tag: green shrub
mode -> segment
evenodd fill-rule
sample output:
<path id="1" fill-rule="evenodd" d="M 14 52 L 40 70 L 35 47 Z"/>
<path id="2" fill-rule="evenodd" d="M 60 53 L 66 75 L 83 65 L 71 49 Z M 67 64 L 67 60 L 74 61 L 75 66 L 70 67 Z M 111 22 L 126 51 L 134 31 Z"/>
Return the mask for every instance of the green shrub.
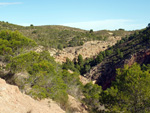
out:
<path id="1" fill-rule="evenodd" d="M 62 77 L 63 80 L 67 86 L 67 90 L 68 94 L 69 94 L 77 98 L 80 98 L 82 90 L 81 87 L 82 89 L 82 85 L 79 79 L 79 73 L 73 72 L 75 73 L 70 73 L 66 70 L 63 70 Z"/>
<path id="2" fill-rule="evenodd" d="M 13 58 L 12 59 L 10 63 L 6 66 L 11 70 L 11 72 L 15 73 L 27 71 L 29 75 L 25 80 L 26 81 L 24 85 L 27 84 L 32 88 L 29 94 L 36 98 L 41 98 L 39 99 L 46 98 L 51 98 L 59 103 L 64 107 L 67 102 L 68 98 L 67 91 L 67 87 L 62 78 L 62 73 L 61 66 L 55 62 L 53 57 L 50 56 L 49 52 L 45 51 L 38 53 L 31 51 L 31 52 L 23 54 L 21 54 Z"/>
<path id="3" fill-rule="evenodd" d="M 102 90 L 101 86 L 96 85 L 98 84 L 92 84 L 91 82 L 89 83 L 88 83 L 84 86 L 83 93 L 85 97 L 83 100 L 86 104 L 87 106 L 88 104 L 89 110 L 99 111 L 99 107 L 101 103 L 100 103 L 99 99 L 101 98 L 100 93 L 101 95 Z"/>
<path id="4" fill-rule="evenodd" d="M 11 32 L 13 31 L 5 30 L 3 31 L 1 31 L 0 34 L 0 46 L 1 44 L 0 49 L 0 55 L 7 55 L 12 56 L 16 54 L 18 54 L 24 50 L 22 49 L 26 50 L 24 49 L 30 49 L 32 47 L 36 46 L 36 43 L 32 40 L 28 38 L 27 38 L 21 34 L 17 31 Z"/>
<path id="5" fill-rule="evenodd" d="M 128 67 L 130 66 L 125 66 L 124 69 L 118 69 L 117 72 L 116 81 L 113 82 L 111 88 L 109 88 L 105 91 L 104 92 L 102 98 L 103 102 L 105 105 L 106 109 L 109 109 L 110 112 L 120 112 L 137 113 L 141 113 L 150 112 L 150 100 L 149 102 L 150 96 L 150 75 L 149 71 L 142 71 L 140 65 L 136 64 L 132 65 L 134 66 Z"/>

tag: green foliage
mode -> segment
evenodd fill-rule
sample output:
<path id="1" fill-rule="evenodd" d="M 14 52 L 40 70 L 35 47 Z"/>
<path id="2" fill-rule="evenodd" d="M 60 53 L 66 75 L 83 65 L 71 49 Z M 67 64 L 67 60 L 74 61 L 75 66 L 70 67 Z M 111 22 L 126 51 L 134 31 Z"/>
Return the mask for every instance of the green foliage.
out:
<path id="1" fill-rule="evenodd" d="M 89 71 L 91 68 L 90 64 L 86 64 L 84 68 L 85 69 L 85 73 Z"/>
<path id="2" fill-rule="evenodd" d="M 150 47 L 150 29 L 148 26 L 147 28 L 139 31 L 135 31 L 134 34 L 130 35 L 129 37 L 127 36 L 122 38 L 122 40 L 118 41 L 115 46 L 110 47 L 106 50 L 102 52 L 99 53 L 96 58 L 91 60 L 89 63 L 91 68 L 96 65 L 102 62 L 104 62 L 101 64 L 106 64 L 110 66 L 114 66 L 120 63 L 120 61 L 130 57 L 131 55 L 140 51 L 142 50 L 146 51 L 145 50 Z M 114 33 L 116 32 L 120 33 L 125 31 L 124 30 L 120 30 L 118 31 L 114 31 Z M 109 31 L 104 31 L 102 32 L 106 34 Z M 84 73 L 79 72 L 82 74 L 83 74 L 87 71 L 82 72 Z M 87 62 L 85 61 L 89 59 L 87 59 L 83 62 Z M 102 71 L 105 69 L 103 68 L 101 69 L 104 69 L 100 71 Z"/>
<path id="3" fill-rule="evenodd" d="M 100 104 L 99 98 L 101 98 L 100 95 L 102 91 L 102 90 L 101 86 L 96 85 L 98 84 L 92 84 L 91 82 L 89 83 L 84 86 L 83 93 L 85 97 L 83 100 L 86 104 L 87 106 L 88 104 L 89 109 L 93 109 L 94 111 L 98 111 L 99 107 L 101 103 Z"/>
<path id="4" fill-rule="evenodd" d="M 76 69 L 75 66 L 73 62 L 68 58 L 66 58 L 66 61 L 63 65 L 63 69 L 69 70 L 67 69 L 69 69 L 76 72 L 79 72 L 77 67 Z"/>
<path id="5" fill-rule="evenodd" d="M 144 65 L 146 64 L 143 64 L 142 69 L 142 70 L 146 71 L 150 71 L 150 64 Z"/>
<path id="6" fill-rule="evenodd" d="M 0 46 L 1 44 L 0 49 L 0 56 L 5 55 L 12 56 L 16 54 L 18 54 L 22 51 L 24 50 L 22 49 L 28 49 L 35 46 L 36 44 L 34 41 L 28 38 L 27 38 L 21 34 L 17 31 L 13 32 L 8 30 L 3 30 L 5 31 L 1 31 L 0 34 Z"/>
<path id="7" fill-rule="evenodd" d="M 82 54 L 81 56 L 79 53 L 77 60 L 76 59 L 72 61 L 71 61 L 67 58 L 65 63 L 63 65 L 63 69 L 69 70 L 68 69 L 78 73 L 83 74 L 89 71 L 91 67 L 90 61 L 93 59 L 89 59 L 83 60 Z"/>
<path id="8" fill-rule="evenodd" d="M 79 70 L 81 74 L 84 74 L 89 71 L 89 67 L 91 68 L 96 65 L 102 62 L 102 61 L 109 64 L 110 65 L 115 65 L 119 63 L 122 60 L 126 58 L 130 57 L 130 55 L 135 53 L 139 51 L 140 48 L 145 49 L 149 47 L 150 41 L 149 39 L 150 35 L 150 29 L 148 28 L 144 30 L 139 31 L 141 32 L 136 31 L 134 35 L 132 35 L 129 37 L 125 37 L 115 45 L 102 52 L 99 53 L 95 59 L 90 59 L 90 61 L 88 61 L 89 59 L 82 60 L 81 55 L 79 60 L 79 57 L 77 61 L 78 62 L 73 62 L 74 64 L 75 65 L 71 67 L 75 67 L 78 71 Z M 119 30 L 120 32 L 124 32 L 124 30 Z M 69 68 L 69 69 L 73 70 L 70 68 Z M 91 33 L 90 35 L 92 35 Z M 88 64 L 88 68 L 87 66 Z"/>
<path id="9" fill-rule="evenodd" d="M 120 57 L 122 60 L 123 56 L 123 52 L 120 53 Z"/>
<path id="10" fill-rule="evenodd" d="M 106 56 L 110 56 L 113 52 L 112 50 L 106 50 Z"/>
<path id="11" fill-rule="evenodd" d="M 26 82 L 22 85 L 28 84 L 33 89 L 28 93 L 31 95 L 36 98 L 41 98 L 39 99 L 46 98 L 51 98 L 59 103 L 64 107 L 67 102 L 68 98 L 67 93 L 67 87 L 62 78 L 62 74 L 61 73 L 62 71 L 60 66 L 55 62 L 53 57 L 50 56 L 49 52 L 45 51 L 38 53 L 31 51 L 31 52 L 23 54 L 21 54 L 13 58 L 12 57 L 11 63 L 10 63 L 6 66 L 14 73 L 27 71 L 29 75 L 25 80 Z"/>
<path id="12" fill-rule="evenodd" d="M 62 26 L 34 26 L 32 23 L 29 27 L 25 27 L 12 24 L 5 22 L 0 22 L 0 28 L 1 30 L 8 29 L 13 31 L 17 30 L 24 34 L 26 36 L 34 40 L 36 43 L 45 47 L 50 47 L 60 49 L 59 47 L 60 44 L 63 48 L 71 46 L 71 47 L 75 46 L 79 46 L 84 44 L 85 42 L 93 40 L 106 40 L 108 39 L 103 37 L 107 37 L 112 36 L 108 33 L 111 32 L 116 32 L 116 35 L 123 36 L 125 36 L 130 34 L 134 31 L 120 31 L 122 30 L 112 31 L 104 30 L 95 32 L 91 29 L 90 31 L 87 31 L 79 29 Z"/>
<path id="13" fill-rule="evenodd" d="M 93 33 L 93 29 L 90 29 L 89 33 Z"/>
<path id="14" fill-rule="evenodd" d="M 76 46 L 80 46 L 84 44 L 83 39 L 81 37 L 77 36 L 78 37 L 74 37 L 70 42 L 69 40 L 69 46 L 72 47 Z"/>
<path id="15" fill-rule="evenodd" d="M 66 70 L 63 70 L 62 77 L 64 81 L 67 86 L 67 90 L 68 94 L 69 94 L 77 98 L 80 98 L 82 91 L 82 85 L 79 79 L 79 74 L 75 72 L 74 73 L 70 73 Z"/>
<path id="16" fill-rule="evenodd" d="M 21 83 L 20 84 L 20 88 L 24 89 L 27 84 L 31 89 L 26 93 L 28 94 L 35 98 L 39 98 L 41 99 L 46 98 L 50 98 L 54 100 L 60 104 L 62 108 L 66 109 L 65 108 L 67 107 L 68 95 L 69 94 L 79 99 L 82 93 L 82 85 L 79 79 L 79 74 L 77 73 L 70 73 L 66 70 L 62 70 L 62 67 L 54 61 L 54 58 L 50 56 L 49 52 L 48 51 L 44 51 L 40 53 L 35 53 L 37 52 L 30 51 L 30 52 L 18 55 L 18 56 L 12 58 L 11 62 L 7 65 L 7 68 L 13 73 L 27 72 L 28 73 L 28 77 L 24 78 L 25 79 L 21 81 L 26 81 Z M 63 65 L 64 69 L 67 68 L 69 68 L 69 66 L 75 69 L 74 66 L 74 65 L 68 58 L 66 64 Z"/>
<path id="17" fill-rule="evenodd" d="M 117 72 L 116 81 L 113 82 L 111 88 L 107 89 L 103 94 L 102 99 L 104 103 L 106 108 L 109 109 L 110 112 L 121 112 L 136 113 L 140 113 L 149 112 L 150 110 L 150 81 L 150 73 L 147 71 L 142 71 L 140 65 L 136 64 L 135 64 L 129 68 L 129 66 L 125 66 L 124 69 L 118 69 Z"/>
<path id="18" fill-rule="evenodd" d="M 63 49 L 63 48 L 62 44 L 59 44 L 57 48 L 61 50 Z"/>
<path id="19" fill-rule="evenodd" d="M 135 64 L 130 67 L 126 65 L 123 69 L 117 69 L 117 71 L 116 80 L 112 82 L 112 83 L 111 87 L 106 89 L 107 90 L 102 90 L 100 86 L 89 83 L 84 86 L 83 93 L 85 97 L 84 99 L 83 99 L 86 104 L 91 112 L 105 112 L 103 111 L 110 113 L 118 113 L 122 112 L 129 113 L 146 113 L 150 112 L 150 75 L 149 64 L 147 65 L 143 65 L 141 70 L 141 68 L 140 65 L 135 63 Z M 104 105 L 106 109 L 102 109 L 101 110 L 100 105 Z"/>
<path id="20" fill-rule="evenodd" d="M 82 66 L 84 62 L 83 63 L 83 58 L 81 54 L 79 54 L 78 57 L 78 63 L 81 67 Z"/>
<path id="21" fill-rule="evenodd" d="M 121 30 L 125 31 L 125 30 L 121 28 L 117 30 Z"/>
<path id="22" fill-rule="evenodd" d="M 29 25 L 32 27 L 35 25 L 31 24 Z"/>
<path id="23" fill-rule="evenodd" d="M 97 64 L 101 62 L 102 62 L 102 61 L 104 58 L 102 54 L 101 53 L 97 56 L 96 60 Z"/>

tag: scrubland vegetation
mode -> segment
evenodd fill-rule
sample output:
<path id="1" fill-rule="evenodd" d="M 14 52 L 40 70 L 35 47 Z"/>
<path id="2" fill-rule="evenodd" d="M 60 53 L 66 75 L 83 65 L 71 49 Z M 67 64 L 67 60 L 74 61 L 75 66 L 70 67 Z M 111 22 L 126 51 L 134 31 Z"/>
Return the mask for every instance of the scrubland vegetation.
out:
<path id="1" fill-rule="evenodd" d="M 32 25 L 28 27 L 19 26 L 17 25 L 11 24 L 7 22 L 0 22 L 0 29 L 6 29 L 14 31 L 17 30 L 19 31 L 27 37 L 35 41 L 38 45 L 42 45 L 42 46 L 50 48 L 62 49 L 66 47 L 71 47 L 83 45 L 85 42 L 93 40 L 106 40 L 109 38 L 107 37 L 112 35 L 117 36 L 125 36 L 130 34 L 134 32 L 134 31 L 117 30 L 113 31 L 106 30 L 102 31 L 93 32 L 93 30 L 91 30 L 87 31 L 75 28 L 73 28 L 64 26 L 46 25 L 48 26 L 36 26 Z M 109 34 L 110 31 L 113 34 Z"/>
<path id="2" fill-rule="evenodd" d="M 150 90 L 146 88 L 150 87 L 149 82 L 149 76 L 150 78 L 149 71 L 149 65 L 148 63 L 141 65 L 135 63 L 134 65 L 130 67 L 126 65 L 123 69 L 121 68 L 116 71 L 116 77 L 115 81 L 113 81 L 110 87 L 105 90 L 104 90 L 99 86 L 93 85 L 90 83 L 84 86 L 85 88 L 83 91 L 85 95 L 85 101 L 86 103 L 93 112 L 111 112 L 118 113 L 122 112 L 133 113 L 137 112 L 141 113 L 150 112 L 149 95 Z M 82 74 L 84 74 L 90 70 L 94 66 L 101 63 L 106 64 L 110 64 L 114 69 L 114 66 L 118 64 L 127 58 L 129 58 L 134 54 L 141 51 L 142 50 L 147 50 L 150 46 L 149 47 L 150 41 L 150 27 L 148 27 L 127 37 L 122 38 L 122 40 L 118 41 L 117 44 L 100 53 L 99 54 L 95 59 L 91 59 L 93 58 L 83 60 L 82 56 L 80 55 L 77 57 L 79 58 L 72 61 L 67 60 L 63 67 L 75 71 L 79 72 Z M 99 105 L 104 105 L 106 111 L 104 111 L 100 110 L 101 106 Z"/>
<path id="3" fill-rule="evenodd" d="M 122 112 L 129 113 L 145 113 L 150 111 L 150 72 L 150 68 L 149 64 L 140 65 L 136 63 L 130 67 L 126 65 L 122 68 L 117 69 L 116 74 L 116 79 L 112 83 L 110 87 L 105 90 L 102 89 L 102 87 L 96 84 L 88 83 L 84 85 L 80 82 L 79 77 L 80 73 L 82 75 L 89 71 L 93 67 L 100 63 L 106 63 L 110 62 L 113 64 L 117 63 L 131 55 L 143 49 L 149 48 L 150 38 L 150 28 L 148 27 L 127 37 L 125 37 L 114 46 L 109 48 L 105 51 L 99 53 L 98 57 L 83 60 L 81 55 L 78 56 L 78 58 L 71 61 L 67 59 L 66 63 L 62 64 L 56 63 L 54 59 L 46 49 L 40 53 L 35 52 L 33 48 L 38 45 L 42 45 L 47 48 L 48 47 L 52 47 L 56 48 L 61 49 L 68 46 L 77 46 L 82 45 L 85 41 L 92 40 L 104 40 L 104 35 L 98 36 L 99 32 L 94 33 L 91 29 L 89 32 L 81 30 L 61 27 L 51 26 L 35 27 L 37 26 L 23 27 L 14 25 L 9 23 L 1 22 L 0 27 L 2 29 L 7 28 L 11 30 L 4 30 L 0 31 L 0 61 L 6 63 L 5 70 L 9 71 L 9 74 L 13 75 L 17 73 L 21 73 L 26 72 L 28 76 L 26 77 L 22 77 L 22 81 L 15 81 L 19 83 L 19 88 L 24 91 L 29 95 L 37 99 L 50 98 L 58 102 L 63 109 L 68 109 L 68 94 L 69 94 L 79 99 L 83 103 L 87 105 L 90 113 L 94 112 L 97 113 L 103 112 L 118 113 Z M 118 35 L 125 31 L 121 28 L 119 33 L 116 30 L 113 35 Z M 2 76 L 0 72 L 0 75 L 4 78 L 9 75 Z M 104 105 L 105 109 L 101 109 L 102 105 Z M 68 70 L 74 71 L 71 74 Z M 25 36 L 20 33 L 20 32 L 27 35 Z M 28 90 L 27 92 L 26 86 L 28 86 Z M 13 31 L 18 30 L 20 31 Z"/>
<path id="4" fill-rule="evenodd" d="M 25 86 L 28 85 L 30 89 L 27 93 L 28 94 L 35 98 L 43 99 L 44 98 L 50 98 L 54 100 L 60 104 L 64 109 L 67 108 L 68 94 L 75 96 L 79 99 L 79 95 L 81 92 L 82 85 L 79 80 L 79 74 L 77 73 L 70 73 L 66 70 L 63 70 L 61 65 L 55 62 L 54 58 L 49 55 L 51 54 L 47 51 L 45 51 L 38 53 L 34 52 L 32 48 L 36 46 L 37 46 L 36 42 L 24 36 L 18 32 L 17 31 L 13 32 L 11 31 L 5 30 L 0 32 L 0 42 L 2 45 L 0 51 L 0 55 L 1 61 L 6 62 L 7 64 L 6 69 L 10 71 L 11 74 L 26 72 L 28 75 L 28 77 L 24 78 L 23 77 L 21 81 L 16 81 L 14 82 L 19 82 L 19 85 L 20 89 L 24 90 Z"/>

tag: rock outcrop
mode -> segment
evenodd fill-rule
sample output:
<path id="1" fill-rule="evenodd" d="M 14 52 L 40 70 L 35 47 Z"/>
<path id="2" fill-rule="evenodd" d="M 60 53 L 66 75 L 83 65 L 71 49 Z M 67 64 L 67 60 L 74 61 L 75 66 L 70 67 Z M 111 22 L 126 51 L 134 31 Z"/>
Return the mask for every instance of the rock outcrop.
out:
<path id="1" fill-rule="evenodd" d="M 39 101 L 32 99 L 31 97 L 20 92 L 17 86 L 7 84 L 5 81 L 6 80 L 0 79 L 0 113 L 64 113 L 66 112 L 62 110 L 55 102 L 50 99 L 43 100 Z"/>
<path id="2" fill-rule="evenodd" d="M 109 37 L 107 41 L 89 41 L 83 44 L 85 45 L 81 46 L 73 47 L 68 47 L 64 49 L 61 51 L 62 50 L 50 49 L 49 51 L 52 57 L 53 56 L 54 56 L 56 61 L 61 63 L 66 61 L 67 56 L 70 60 L 74 60 L 73 59 L 78 57 L 78 56 L 80 53 L 83 57 L 83 59 L 90 58 L 94 57 L 95 56 L 101 51 L 102 51 L 106 50 L 108 46 L 112 46 L 112 45 L 116 44 L 117 40 L 119 40 L 122 38 L 118 36 L 119 37 L 115 37 L 111 36 L 112 37 Z"/>

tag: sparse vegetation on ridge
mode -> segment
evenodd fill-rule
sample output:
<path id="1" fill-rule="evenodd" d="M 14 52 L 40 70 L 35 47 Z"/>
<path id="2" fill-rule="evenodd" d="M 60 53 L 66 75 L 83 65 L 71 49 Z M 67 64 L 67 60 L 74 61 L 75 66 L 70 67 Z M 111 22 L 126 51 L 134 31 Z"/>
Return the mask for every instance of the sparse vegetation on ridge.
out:
<path id="1" fill-rule="evenodd" d="M 135 31 L 125 31 L 121 30 L 111 31 L 100 31 L 94 32 L 82 30 L 80 29 L 63 26 L 47 26 L 32 26 L 26 27 L 15 25 L 5 22 L 0 22 L 0 29 L 7 29 L 15 31 L 16 30 L 20 31 L 22 33 L 29 38 L 30 38 L 36 42 L 38 44 L 46 47 L 51 48 L 61 49 L 67 47 L 71 47 L 83 45 L 84 43 L 85 42 L 93 40 L 107 40 L 108 36 L 112 36 L 113 34 L 117 34 L 114 36 L 125 36 L 130 34 L 134 32 Z"/>

